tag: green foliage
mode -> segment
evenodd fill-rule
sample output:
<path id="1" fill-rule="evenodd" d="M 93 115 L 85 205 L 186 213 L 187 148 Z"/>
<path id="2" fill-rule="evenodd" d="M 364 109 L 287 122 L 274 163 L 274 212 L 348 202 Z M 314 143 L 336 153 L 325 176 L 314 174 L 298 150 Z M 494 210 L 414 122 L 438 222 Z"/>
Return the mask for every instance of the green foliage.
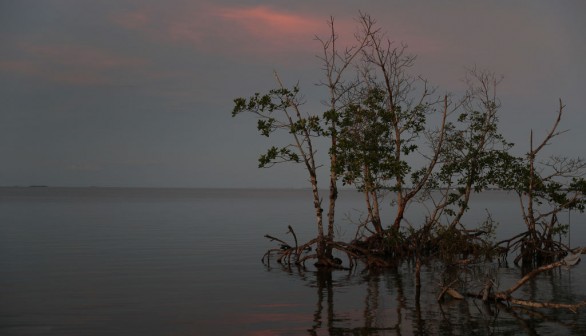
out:
<path id="1" fill-rule="evenodd" d="M 259 168 L 266 168 L 280 162 L 292 162 L 299 163 L 300 161 L 299 155 L 294 152 L 289 148 L 285 147 L 280 148 L 273 146 L 267 150 L 266 154 L 261 155 L 259 159 Z"/>
<path id="2" fill-rule="evenodd" d="M 502 177 L 512 168 L 513 160 L 508 151 L 512 145 L 504 140 L 503 136 L 497 132 L 498 119 L 490 115 L 495 112 L 489 111 L 482 112 L 474 111 L 470 113 L 461 113 L 456 123 L 450 123 L 446 129 L 445 141 L 442 153 L 443 164 L 437 177 L 445 184 L 464 186 L 470 185 L 477 192 L 491 186 L 498 186 L 501 182 Z"/>
<path id="3" fill-rule="evenodd" d="M 323 131 L 320 118 L 317 116 L 310 116 L 302 117 L 299 112 L 298 109 L 301 104 L 299 97 L 300 89 L 296 86 L 291 89 L 282 88 L 278 89 L 274 89 L 265 94 L 257 93 L 248 98 L 240 98 L 234 99 L 234 107 L 232 113 L 233 117 L 246 112 L 255 114 L 259 118 L 257 121 L 257 129 L 262 136 L 269 137 L 275 132 L 281 130 L 285 131 L 295 136 L 293 142 L 282 147 L 272 146 L 266 152 L 259 157 L 259 167 L 263 168 L 270 167 L 278 163 L 289 162 L 298 163 L 302 161 L 308 149 L 302 146 L 308 144 L 308 137 L 323 135 Z"/>
<path id="4" fill-rule="evenodd" d="M 445 127 L 444 139 L 441 150 L 441 166 L 434 174 L 432 187 L 445 188 L 449 190 L 445 195 L 443 204 L 444 208 L 443 212 L 454 219 L 454 226 L 468 209 L 468 204 L 472 193 L 478 193 L 490 188 L 502 188 L 511 189 L 518 185 L 518 179 L 525 173 L 521 168 L 521 162 L 509 153 L 513 145 L 505 139 L 498 129 L 498 112 L 499 106 L 490 88 L 497 83 L 494 74 L 472 70 L 468 75 L 473 78 L 468 81 L 469 87 L 468 93 L 462 103 L 456 120 L 447 123 Z"/>
<path id="5" fill-rule="evenodd" d="M 234 107 L 232 113 L 233 117 L 243 112 L 250 112 L 255 113 L 261 117 L 266 118 L 272 113 L 276 111 L 284 111 L 293 104 L 297 102 L 297 96 L 299 93 L 299 88 L 296 86 L 291 90 L 283 88 L 270 90 L 269 93 L 261 95 L 260 93 L 256 93 L 247 99 L 242 97 L 234 99 Z"/>
<path id="6" fill-rule="evenodd" d="M 586 205 L 586 200 L 583 195 L 586 195 L 586 179 L 582 178 L 573 177 L 571 182 L 568 187 L 567 192 L 574 192 L 583 196 L 581 198 L 572 202 L 568 205 L 568 209 L 575 209 L 581 212 L 584 212 Z"/>
<path id="7" fill-rule="evenodd" d="M 338 113 L 329 110 L 325 115 L 327 121 L 336 121 L 339 127 L 337 154 L 338 162 L 337 171 L 342 177 L 343 184 L 351 184 L 362 190 L 392 189 L 395 180 L 402 179 L 410 173 L 412 168 L 404 158 L 397 154 L 397 144 L 401 153 L 406 156 L 414 152 L 418 149 L 420 139 L 417 135 L 424 130 L 429 104 L 420 104 L 411 110 L 403 109 L 399 106 L 392 107 L 388 105 L 389 98 L 387 92 L 381 88 L 375 86 L 368 89 L 361 99 L 357 100 Z M 408 136 L 403 138 L 397 143 L 396 131 L 399 126 Z"/>
<path id="8" fill-rule="evenodd" d="M 303 135 L 306 132 L 315 136 L 319 136 L 323 134 L 323 131 L 320 118 L 317 116 L 308 116 L 308 117 L 300 119 L 290 124 L 289 131 L 292 134 L 299 134 Z"/>
<path id="9" fill-rule="evenodd" d="M 263 136 L 269 137 L 271 133 L 275 130 L 275 119 L 273 118 L 267 118 L 266 120 L 264 119 L 259 119 L 257 123 L 257 128 Z"/>

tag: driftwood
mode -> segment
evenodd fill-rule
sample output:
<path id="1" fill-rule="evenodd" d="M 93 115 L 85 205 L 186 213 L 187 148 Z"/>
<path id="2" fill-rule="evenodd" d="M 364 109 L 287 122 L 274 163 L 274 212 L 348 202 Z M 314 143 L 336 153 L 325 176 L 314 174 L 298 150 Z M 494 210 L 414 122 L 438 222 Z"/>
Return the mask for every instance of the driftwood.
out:
<path id="1" fill-rule="evenodd" d="M 544 308 L 567 309 L 575 313 L 577 312 L 579 308 L 586 306 L 586 301 L 582 301 L 574 304 L 563 303 L 545 302 L 534 301 L 515 298 L 510 296 L 526 283 L 541 273 L 559 267 L 564 266 L 569 267 L 578 264 L 574 258 L 566 258 L 559 261 L 554 262 L 537 268 L 528 273 L 520 279 L 512 286 L 506 290 L 494 293 L 491 293 L 493 282 L 488 280 L 480 293 L 467 293 L 467 296 L 480 299 L 484 302 L 493 302 L 502 303 L 504 302 L 517 305 L 534 308 Z M 571 256 L 575 257 L 576 255 Z"/>
<path id="2" fill-rule="evenodd" d="M 574 313 L 577 313 L 578 309 L 586 305 L 586 301 L 584 301 L 574 304 L 557 303 L 545 302 L 540 302 L 511 298 L 509 301 L 510 303 L 528 307 L 537 308 L 549 308 L 564 309 L 568 309 Z"/>
<path id="3" fill-rule="evenodd" d="M 450 295 L 452 298 L 460 300 L 465 298 L 459 292 L 452 288 L 452 284 L 453 285 L 459 280 L 455 280 L 446 286 L 443 286 L 440 295 L 439 295 L 437 300 L 438 302 L 442 302 L 446 294 Z"/>

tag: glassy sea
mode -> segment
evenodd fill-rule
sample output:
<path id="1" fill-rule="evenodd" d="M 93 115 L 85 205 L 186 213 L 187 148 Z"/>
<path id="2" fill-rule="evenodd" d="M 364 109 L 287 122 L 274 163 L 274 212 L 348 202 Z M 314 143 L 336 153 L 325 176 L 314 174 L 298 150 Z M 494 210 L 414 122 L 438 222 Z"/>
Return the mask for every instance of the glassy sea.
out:
<path id="1" fill-rule="evenodd" d="M 266 266 L 260 262 L 265 250 L 277 246 L 262 236 L 268 234 L 290 241 L 292 237 L 286 233 L 288 224 L 294 228 L 301 242 L 316 235 L 310 190 L 70 188 L 0 188 L 0 335 L 246 335 L 251 336 L 298 335 L 586 335 L 586 307 L 577 313 L 566 310 L 532 309 L 484 304 L 474 299 L 437 301 L 445 269 L 437 264 L 423 267 L 421 292 L 416 291 L 413 267 L 407 263 L 396 269 L 367 273 L 360 270 L 320 272 L 314 269 L 284 268 L 276 263 Z M 513 295 L 525 299 L 571 303 L 586 300 L 586 262 L 569 270 L 559 269 L 540 275 Z M 499 190 L 476 195 L 466 219 L 471 228 L 483 222 L 487 208 L 498 225 L 497 240 L 523 231 L 519 203 L 514 195 Z M 351 240 L 363 207 L 361 195 L 353 191 L 341 191 L 337 214 L 337 235 Z M 460 271 L 460 278 L 484 279 L 485 273 L 496 274 L 498 290 L 506 289 L 522 276 L 522 271 L 510 263 Z M 560 220 L 570 222 L 570 234 L 560 239 L 573 247 L 586 245 L 586 215 L 575 212 L 562 214 Z M 414 224 L 425 217 L 424 207 L 412 207 L 406 216 Z"/>

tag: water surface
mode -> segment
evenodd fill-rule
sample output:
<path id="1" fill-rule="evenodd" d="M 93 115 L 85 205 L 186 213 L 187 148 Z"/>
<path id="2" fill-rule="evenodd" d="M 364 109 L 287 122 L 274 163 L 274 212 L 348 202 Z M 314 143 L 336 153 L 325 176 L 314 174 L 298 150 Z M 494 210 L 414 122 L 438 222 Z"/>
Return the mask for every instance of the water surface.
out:
<path id="1" fill-rule="evenodd" d="M 286 238 L 287 225 L 293 225 L 301 241 L 314 236 L 310 194 L 307 190 L 132 189 L 115 188 L 0 188 L 0 335 L 437 335 L 586 334 L 586 317 L 566 311 L 513 309 L 503 306 L 485 306 L 476 300 L 437 302 L 438 284 L 445 280 L 446 271 L 438 265 L 429 265 L 423 269 L 421 291 L 416 289 L 411 264 L 376 274 L 343 271 L 321 273 L 311 269 L 283 269 L 280 265 L 265 266 L 259 261 L 265 250 L 273 245 L 262 236 L 268 234 Z M 557 270 L 541 276 L 516 294 L 522 298 L 564 302 L 586 300 L 585 268 L 582 264 L 571 270 Z M 490 208 L 494 219 L 500 222 L 499 236 L 521 232 L 518 204 L 512 195 L 500 192 L 490 192 L 476 199 L 467 221 L 473 225 L 483 222 L 486 208 Z M 357 193 L 343 191 L 338 214 L 338 234 L 352 237 L 355 228 L 346 217 L 358 218 L 362 200 Z M 571 246 L 586 245 L 583 215 L 571 213 Z M 500 287 L 506 288 L 522 275 L 515 267 L 505 268 L 494 265 L 489 271 L 499 273 Z M 480 279 L 487 270 L 471 270 L 457 276 Z M 414 207 L 409 214 L 412 223 L 425 216 L 424 210 Z"/>

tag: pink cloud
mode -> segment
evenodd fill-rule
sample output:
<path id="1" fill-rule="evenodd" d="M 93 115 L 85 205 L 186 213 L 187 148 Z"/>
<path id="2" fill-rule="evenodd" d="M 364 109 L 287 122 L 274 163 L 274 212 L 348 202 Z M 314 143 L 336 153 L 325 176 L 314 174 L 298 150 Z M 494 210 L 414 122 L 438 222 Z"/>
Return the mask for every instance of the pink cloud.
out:
<path id="1" fill-rule="evenodd" d="M 112 20 L 118 25 L 128 29 L 140 29 L 147 26 L 151 21 L 150 17 L 150 13 L 145 10 L 138 10 L 138 11 L 119 13 L 112 15 Z"/>
<path id="2" fill-rule="evenodd" d="M 250 36 L 258 39 L 278 41 L 293 37 L 293 38 L 310 40 L 316 32 L 321 30 L 324 26 L 324 20 L 320 19 L 316 19 L 305 16 L 284 12 L 280 12 L 264 6 L 249 8 L 222 8 L 218 9 L 216 14 L 221 21 L 226 22 L 230 22 L 240 29 L 244 29 Z"/>
<path id="3" fill-rule="evenodd" d="M 112 71 L 139 69 L 148 65 L 147 61 L 141 58 L 122 56 L 97 48 L 65 45 L 49 45 L 21 44 L 19 48 L 24 52 L 23 60 L 0 60 L 0 71 L 9 72 L 29 76 L 35 76 L 57 82 L 81 85 L 108 84 L 113 83 Z"/>
<path id="4" fill-rule="evenodd" d="M 38 70 L 36 64 L 30 61 L 14 60 L 0 60 L 0 71 L 27 75 L 29 76 L 38 74 Z"/>
<path id="5" fill-rule="evenodd" d="M 33 56 L 39 57 L 45 62 L 68 65 L 72 67 L 81 67 L 101 70 L 125 67 L 134 67 L 143 66 L 148 63 L 143 59 L 132 57 L 120 56 L 107 51 L 92 47 L 88 47 L 61 45 L 26 45 L 22 48 Z"/>
<path id="6" fill-rule="evenodd" d="M 210 52 L 232 52 L 238 54 L 247 53 L 245 54 L 263 55 L 287 52 L 312 50 L 315 45 L 313 41 L 314 34 L 325 26 L 325 21 L 301 15 L 277 11 L 264 6 L 250 8 L 242 7 L 208 7 L 198 12 L 199 18 L 194 20 L 190 18 L 176 20 L 168 25 L 169 37 L 175 41 L 193 43 L 198 49 Z"/>
<path id="7" fill-rule="evenodd" d="M 328 14 L 322 15 L 320 10 L 303 7 L 293 11 L 280 9 L 269 5 L 248 6 L 236 5 L 232 6 L 220 5 L 205 1 L 193 3 L 185 3 L 181 6 L 172 6 L 155 8 L 146 6 L 124 13 L 118 13 L 111 17 L 113 23 L 125 29 L 132 30 L 157 43 L 175 45 L 190 46 L 200 52 L 221 55 L 228 57 L 253 57 L 270 61 L 290 59 L 299 62 L 299 55 L 311 56 L 305 59 L 314 61 L 312 54 L 321 54 L 321 45 L 313 39 L 316 35 L 328 40 L 330 32 L 327 22 L 330 18 Z M 383 31 L 389 31 L 389 37 L 399 43 L 405 40 L 410 46 L 409 51 L 416 53 L 433 54 L 444 47 L 437 40 L 420 34 L 412 24 L 403 20 L 394 20 L 391 26 L 381 26 Z M 335 28 L 339 39 L 337 44 L 341 47 L 355 44 L 354 34 L 358 29 L 358 23 L 355 19 L 358 13 L 352 13 L 347 16 L 335 17 Z"/>
<path id="8" fill-rule="evenodd" d="M 77 85 L 102 85 L 113 84 L 114 82 L 106 76 L 94 73 L 87 72 L 83 73 L 68 73 L 48 71 L 42 74 L 44 77 L 56 82 L 72 84 Z"/>
<path id="9" fill-rule="evenodd" d="M 175 8 L 166 8 L 164 14 L 146 7 L 113 16 L 113 23 L 126 29 L 134 30 L 159 43 L 190 45 L 199 51 L 214 54 L 216 53 L 235 56 L 252 55 L 256 57 L 272 57 L 278 55 L 319 52 L 319 45 L 313 40 L 316 34 L 329 34 L 327 23 L 328 18 L 306 13 L 296 13 L 280 10 L 267 6 L 244 7 L 240 6 L 220 6 L 213 4 L 198 3 Z M 355 23 L 351 21 L 344 22 L 340 21 L 339 30 L 352 39 Z"/>

